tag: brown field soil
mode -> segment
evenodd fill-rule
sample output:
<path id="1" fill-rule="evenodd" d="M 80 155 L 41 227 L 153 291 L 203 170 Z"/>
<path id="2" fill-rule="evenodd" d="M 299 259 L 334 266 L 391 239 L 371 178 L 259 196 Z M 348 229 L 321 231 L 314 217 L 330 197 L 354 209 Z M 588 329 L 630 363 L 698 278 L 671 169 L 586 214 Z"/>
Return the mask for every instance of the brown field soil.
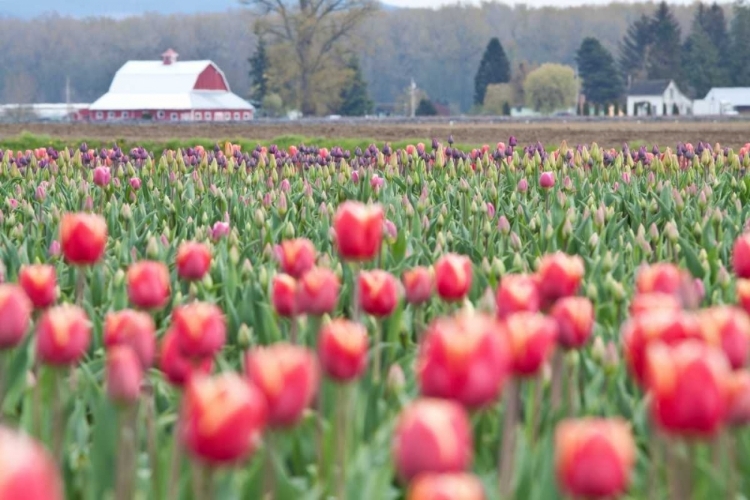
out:
<path id="1" fill-rule="evenodd" d="M 204 138 L 214 140 L 228 140 L 240 138 L 251 140 L 266 141 L 286 135 L 295 135 L 317 139 L 359 138 L 379 141 L 429 140 L 434 137 L 444 141 L 451 133 L 457 143 L 477 145 L 506 141 L 510 135 L 516 136 L 521 144 L 540 142 L 547 145 L 555 145 L 564 140 L 570 145 L 596 142 L 605 147 L 616 147 L 626 143 L 642 143 L 673 147 L 679 142 L 693 142 L 704 141 L 736 148 L 750 142 L 750 121 L 739 120 L 725 121 L 694 120 L 641 122 L 632 120 L 590 121 L 572 119 L 568 121 L 505 121 L 497 123 L 481 122 L 407 122 L 357 121 L 267 122 L 259 121 L 249 124 L 128 124 L 48 123 L 0 124 L 0 139 L 26 132 L 45 135 L 66 140 L 85 139 L 144 141 L 164 141 L 172 139 Z"/>

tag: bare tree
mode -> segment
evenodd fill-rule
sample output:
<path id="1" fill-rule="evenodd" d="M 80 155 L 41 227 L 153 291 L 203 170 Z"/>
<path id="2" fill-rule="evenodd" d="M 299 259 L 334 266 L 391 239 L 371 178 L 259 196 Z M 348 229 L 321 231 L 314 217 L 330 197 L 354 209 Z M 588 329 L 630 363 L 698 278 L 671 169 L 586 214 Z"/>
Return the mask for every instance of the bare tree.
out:
<path id="1" fill-rule="evenodd" d="M 298 94 L 297 98 L 301 111 L 305 114 L 314 114 L 316 109 L 314 98 L 314 81 L 325 68 L 347 37 L 366 17 L 377 10 L 379 3 L 375 0 L 240 0 L 240 2 L 255 9 L 263 16 L 259 22 L 259 29 L 274 38 L 277 43 L 287 45 L 293 55 L 298 83 Z"/>

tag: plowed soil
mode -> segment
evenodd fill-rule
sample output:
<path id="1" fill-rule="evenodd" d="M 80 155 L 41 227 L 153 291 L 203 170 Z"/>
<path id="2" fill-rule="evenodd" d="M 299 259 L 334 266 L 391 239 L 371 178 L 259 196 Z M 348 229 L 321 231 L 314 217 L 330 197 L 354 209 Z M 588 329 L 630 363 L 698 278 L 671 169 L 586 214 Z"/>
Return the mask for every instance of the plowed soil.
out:
<path id="1" fill-rule="evenodd" d="M 76 123 L 0 124 L 0 138 L 17 135 L 23 131 L 66 139 L 94 139 L 107 140 L 122 139 L 134 142 L 141 140 L 164 141 L 171 139 L 205 138 L 215 140 L 228 140 L 240 138 L 262 141 L 268 141 L 283 135 L 296 135 L 319 139 L 360 138 L 378 141 L 427 140 L 438 138 L 443 141 L 452 133 L 456 142 L 464 144 L 493 144 L 499 141 L 506 141 L 510 135 L 516 136 L 521 144 L 540 142 L 555 145 L 564 140 L 570 145 L 596 142 L 602 146 L 615 147 L 635 141 L 673 147 L 676 143 L 706 141 L 736 148 L 750 141 L 750 121 L 739 120 L 717 121 L 686 119 L 679 121 L 636 121 L 631 119 L 607 121 L 597 120 L 570 119 L 566 120 L 479 122 L 457 121 L 424 122 L 363 120 L 270 122 L 264 121 L 240 124 L 217 123 L 183 124 L 102 124 Z"/>

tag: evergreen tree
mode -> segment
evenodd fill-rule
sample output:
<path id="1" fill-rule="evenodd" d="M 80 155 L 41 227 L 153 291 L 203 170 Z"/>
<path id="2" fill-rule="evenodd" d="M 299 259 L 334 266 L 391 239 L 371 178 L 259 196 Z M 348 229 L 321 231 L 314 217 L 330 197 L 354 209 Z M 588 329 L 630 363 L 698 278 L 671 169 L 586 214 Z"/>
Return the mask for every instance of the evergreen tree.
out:
<path id="1" fill-rule="evenodd" d="M 647 71 L 649 79 L 667 79 L 680 80 L 681 58 L 681 31 L 679 25 L 669 7 L 666 1 L 662 1 L 657 9 L 651 24 L 653 35 L 652 45 L 647 57 Z"/>
<path id="2" fill-rule="evenodd" d="M 477 105 L 482 105 L 486 94 L 487 86 L 493 84 L 506 83 L 510 81 L 510 64 L 503 48 L 497 37 L 491 39 L 487 46 L 479 66 L 475 79 L 475 88 L 474 103 Z"/>
<path id="3" fill-rule="evenodd" d="M 347 85 L 341 90 L 341 99 L 340 114 L 346 116 L 364 116 L 372 111 L 373 103 L 369 96 L 366 81 L 364 80 L 358 59 L 355 56 L 350 62 L 349 67 L 353 73 Z"/>
<path id="4" fill-rule="evenodd" d="M 252 82 L 251 98 L 261 103 L 268 92 L 268 78 L 269 60 L 267 55 L 265 42 L 263 38 L 259 36 L 256 51 L 249 61 L 251 67 L 250 71 L 250 75 Z"/>
<path id="5" fill-rule="evenodd" d="M 750 28 L 750 6 L 743 0 L 738 0 L 734 5 L 734 15 L 731 26 L 731 56 L 732 84 L 736 86 L 750 86 Z"/>
<path id="6" fill-rule="evenodd" d="M 721 59 L 722 64 L 726 64 L 731 61 L 730 46 L 731 44 L 727 26 L 727 22 L 723 8 L 715 2 L 710 7 L 706 7 L 701 3 L 696 13 L 696 18 L 693 25 L 693 33 L 696 29 L 696 24 L 699 25 L 708 36 L 716 49 Z"/>
<path id="7" fill-rule="evenodd" d="M 633 80 L 632 81 L 645 79 L 646 75 L 646 65 L 651 45 L 653 40 L 652 25 L 651 21 L 645 14 L 630 25 L 624 38 L 620 45 L 620 59 L 619 57 L 620 68 L 624 76 L 626 81 Z"/>
<path id="8" fill-rule="evenodd" d="M 683 48 L 683 73 L 685 77 L 685 81 L 694 95 L 701 98 L 705 96 L 711 88 L 722 85 L 725 79 L 723 70 L 720 65 L 719 53 L 706 32 L 699 27 L 687 40 Z"/>
<path id="9" fill-rule="evenodd" d="M 583 81 L 582 91 L 588 101 L 597 104 L 606 104 L 617 101 L 623 93 L 623 84 L 615 68 L 615 64 L 612 54 L 601 45 L 598 39 L 590 37 L 584 39 L 576 54 L 576 60 L 579 75 Z"/>
<path id="10" fill-rule="evenodd" d="M 421 99 L 415 112 L 415 116 L 433 116 L 437 115 L 437 110 L 431 100 L 424 98 Z"/>

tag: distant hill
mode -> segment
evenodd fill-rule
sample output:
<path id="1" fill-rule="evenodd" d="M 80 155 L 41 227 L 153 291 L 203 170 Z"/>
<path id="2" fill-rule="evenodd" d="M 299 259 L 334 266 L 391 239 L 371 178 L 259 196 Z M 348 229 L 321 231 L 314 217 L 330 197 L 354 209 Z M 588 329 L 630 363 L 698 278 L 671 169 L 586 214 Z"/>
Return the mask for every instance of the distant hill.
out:
<path id="1" fill-rule="evenodd" d="M 0 17 L 15 17 L 27 19 L 43 15 L 56 13 L 60 15 L 79 18 L 90 17 L 108 17 L 119 18 L 142 14 L 146 12 L 156 12 L 162 14 L 171 14 L 175 13 L 194 14 L 204 12 L 222 12 L 240 7 L 239 0 L 130 0 L 126 2 L 119 0 L 36 0 L 29 2 L 20 2 L 16 0 L 0 0 Z M 389 11 L 399 8 L 385 3 L 383 9 Z"/>

